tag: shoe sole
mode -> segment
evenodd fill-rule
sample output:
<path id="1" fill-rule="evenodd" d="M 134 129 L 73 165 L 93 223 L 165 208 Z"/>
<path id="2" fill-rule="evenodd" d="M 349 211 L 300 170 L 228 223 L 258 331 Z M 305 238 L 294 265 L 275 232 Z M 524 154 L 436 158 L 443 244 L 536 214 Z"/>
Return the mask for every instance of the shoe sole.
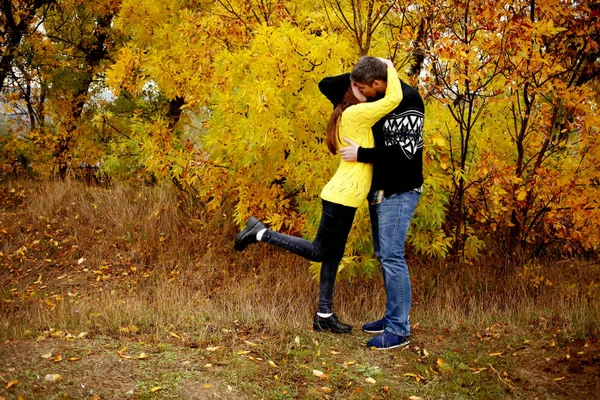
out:
<path id="1" fill-rule="evenodd" d="M 384 331 L 384 329 L 378 330 L 371 330 L 363 329 L 364 332 L 372 334 L 379 333 L 383 333 Z"/>
<path id="2" fill-rule="evenodd" d="M 330 332 L 336 334 L 348 334 L 352 332 L 352 329 L 351 329 L 347 331 L 338 331 L 328 328 L 323 328 L 319 325 L 313 325 L 313 330 L 317 332 Z"/>
<path id="3" fill-rule="evenodd" d="M 379 348 L 375 347 L 375 349 L 379 351 L 390 350 L 401 347 L 404 347 L 411 343 L 408 341 L 394 346 Z M 373 345 L 372 347 L 374 347 Z"/>

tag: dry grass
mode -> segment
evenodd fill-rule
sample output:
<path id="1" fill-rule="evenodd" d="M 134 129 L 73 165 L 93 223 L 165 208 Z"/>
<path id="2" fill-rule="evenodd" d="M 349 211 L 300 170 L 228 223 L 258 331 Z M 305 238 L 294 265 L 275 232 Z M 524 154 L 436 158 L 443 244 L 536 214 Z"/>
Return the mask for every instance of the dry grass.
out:
<path id="1" fill-rule="evenodd" d="M 592 384 L 600 372 L 597 355 L 600 318 L 598 287 L 599 265 L 586 261 L 541 262 L 505 276 L 497 267 L 502 261 L 490 256 L 475 263 L 458 264 L 408 255 L 413 282 L 412 347 L 396 352 L 370 352 L 362 346 L 369 337 L 357 329 L 350 335 L 314 334 L 310 327 L 319 289 L 306 260 L 260 243 L 239 254 L 232 249 L 236 229 L 228 206 L 211 215 L 170 187 L 139 187 L 120 185 L 107 190 L 71 182 L 10 182 L 0 185 L 0 339 L 0 357 L 7 367 L 0 374 L 0 396 L 32 398 L 84 398 L 98 393 L 102 398 L 157 398 L 150 389 L 160 385 L 159 398 L 392 398 L 406 398 L 414 394 L 426 398 L 590 398 L 597 391 Z M 381 279 L 357 279 L 337 283 L 334 307 L 342 319 L 358 327 L 365 321 L 380 317 L 386 301 Z M 56 363 L 39 357 L 48 353 L 79 357 L 81 361 Z M 44 375 L 59 372 L 65 379 L 56 385 L 44 382 Z M 312 374 L 312 369 L 324 370 L 330 379 L 322 382 Z M 369 374 L 376 374 L 377 385 L 364 384 Z M 134 357 L 144 351 L 150 357 L 142 364 Z M 122 359 L 124 348 L 133 359 Z M 7 389 L 16 379 L 20 384 Z M 266 363 L 274 360 L 276 369 Z"/>
<path id="2" fill-rule="evenodd" d="M 236 323 L 272 331 L 283 331 L 301 326 L 309 328 L 317 297 L 317 283 L 308 270 L 308 261 L 261 244 L 239 254 L 232 250 L 233 238 L 237 230 L 233 223 L 232 210 L 226 207 L 212 215 L 205 215 L 192 200 L 182 197 L 172 187 L 137 187 L 121 185 L 108 189 L 89 187 L 76 182 L 7 182 L 2 187 L 4 197 L 1 225 L 7 232 L 0 237 L 4 307 L 0 322 L 3 337 L 19 337 L 25 332 L 60 327 L 117 334 L 121 328 L 133 325 L 153 334 L 181 330 L 201 336 L 211 331 L 210 326 L 221 327 Z M 581 337 L 598 335 L 600 315 L 598 280 L 600 268 L 597 263 L 578 261 L 546 262 L 528 269 L 526 275 L 502 275 L 497 267 L 501 261 L 491 256 L 474 263 L 453 264 L 424 258 L 409 253 L 408 257 L 413 281 L 414 303 L 411 319 L 422 326 L 456 329 L 485 327 L 500 321 L 512 324 L 544 323 Z M 342 318 L 356 325 L 380 316 L 384 308 L 385 294 L 380 279 L 355 279 L 337 284 L 334 308 Z M 28 247 L 24 256 L 17 253 L 23 246 Z M 41 274 L 43 283 L 34 284 Z M 18 289 L 8 294 L 9 287 Z"/>

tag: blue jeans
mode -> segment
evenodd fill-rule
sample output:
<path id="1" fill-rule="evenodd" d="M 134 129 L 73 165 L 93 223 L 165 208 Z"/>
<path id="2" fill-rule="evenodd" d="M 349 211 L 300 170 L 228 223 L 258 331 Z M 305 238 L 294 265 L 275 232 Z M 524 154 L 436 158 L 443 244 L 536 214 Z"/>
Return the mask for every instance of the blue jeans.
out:
<path id="1" fill-rule="evenodd" d="M 312 242 L 305 239 L 287 235 L 270 230 L 265 231 L 261 241 L 283 248 L 312 261 L 322 262 L 320 274 L 320 287 L 318 313 L 332 313 L 333 294 L 338 266 L 343 256 L 347 239 L 355 216 L 356 208 L 346 206 L 322 200 L 322 213 L 319 227 L 315 238 Z"/>
<path id="2" fill-rule="evenodd" d="M 408 269 L 404 255 L 404 246 L 407 233 L 421 194 L 413 190 L 405 193 L 394 194 L 375 205 L 370 205 L 369 209 L 370 213 L 375 254 L 381 265 L 387 300 L 385 316 L 387 331 L 400 336 L 410 336 L 409 314 L 411 303 L 411 284 Z"/>

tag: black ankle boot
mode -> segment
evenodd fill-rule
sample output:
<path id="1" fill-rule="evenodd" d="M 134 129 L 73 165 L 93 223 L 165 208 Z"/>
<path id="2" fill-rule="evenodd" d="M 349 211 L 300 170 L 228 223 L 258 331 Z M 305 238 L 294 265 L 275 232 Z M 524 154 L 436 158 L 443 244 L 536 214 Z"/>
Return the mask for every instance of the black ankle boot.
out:
<path id="1" fill-rule="evenodd" d="M 238 251 L 242 251 L 250 244 L 258 242 L 256 236 L 259 231 L 266 228 L 257 218 L 251 216 L 246 223 L 246 228 L 242 231 L 236 236 L 234 248 Z"/>
<path id="2" fill-rule="evenodd" d="M 334 314 L 326 318 L 321 317 L 316 313 L 314 317 L 313 327 L 314 331 L 322 332 L 326 331 L 330 331 L 337 334 L 344 334 L 352 332 L 352 326 L 343 323 L 339 321 L 336 315 Z"/>

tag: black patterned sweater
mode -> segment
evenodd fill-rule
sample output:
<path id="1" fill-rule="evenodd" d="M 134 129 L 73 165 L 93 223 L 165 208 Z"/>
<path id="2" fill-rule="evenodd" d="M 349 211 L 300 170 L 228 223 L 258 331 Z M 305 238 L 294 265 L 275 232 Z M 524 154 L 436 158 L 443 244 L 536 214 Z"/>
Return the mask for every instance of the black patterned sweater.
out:
<path id="1" fill-rule="evenodd" d="M 402 81 L 403 99 L 396 108 L 376 123 L 372 129 L 376 148 L 359 148 L 357 158 L 359 162 L 374 164 L 371 191 L 383 190 L 386 197 L 396 193 L 400 193 L 420 188 L 423 183 L 423 145 L 424 103 L 417 90 Z"/>

